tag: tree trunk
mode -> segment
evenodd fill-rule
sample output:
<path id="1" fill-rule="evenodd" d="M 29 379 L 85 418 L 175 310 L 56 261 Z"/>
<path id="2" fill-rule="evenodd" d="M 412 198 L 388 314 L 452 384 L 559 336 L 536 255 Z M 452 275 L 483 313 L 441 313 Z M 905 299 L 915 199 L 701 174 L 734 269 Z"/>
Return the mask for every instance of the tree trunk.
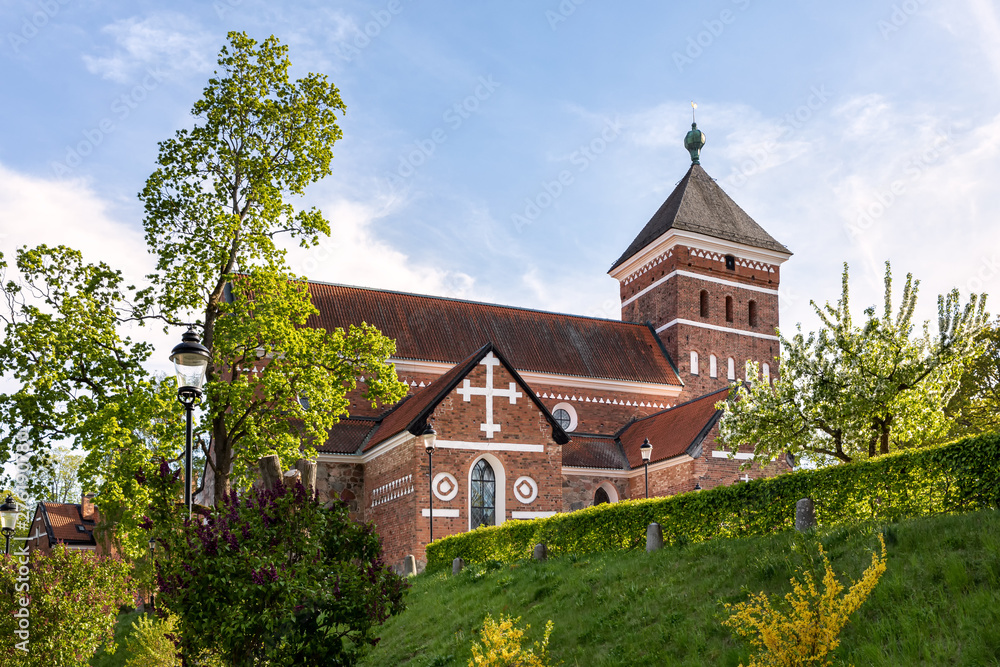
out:
<path id="1" fill-rule="evenodd" d="M 213 419 L 213 437 L 215 445 L 215 473 L 214 504 L 218 507 L 230 492 L 230 475 L 232 463 L 232 445 L 225 426 L 224 415 L 220 415 Z"/>

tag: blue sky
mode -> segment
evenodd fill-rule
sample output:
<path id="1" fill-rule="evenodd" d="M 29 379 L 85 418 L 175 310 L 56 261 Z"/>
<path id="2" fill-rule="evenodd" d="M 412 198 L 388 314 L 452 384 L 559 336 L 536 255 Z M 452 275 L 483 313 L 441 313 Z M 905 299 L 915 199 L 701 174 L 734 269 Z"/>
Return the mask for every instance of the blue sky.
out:
<path id="1" fill-rule="evenodd" d="M 997 223 L 1000 132 L 1000 18 L 989 0 L 764 3 L 751 0 L 682 3 L 575 0 L 421 3 L 409 1 L 267 3 L 244 0 L 160 3 L 41 0 L 6 2 L 0 12 L 0 60 L 5 100 L 0 115 L 0 250 L 40 243 L 68 243 L 139 278 L 152 265 L 141 243 L 141 211 L 135 196 L 154 167 L 156 143 L 191 123 L 188 112 L 210 75 L 227 30 L 244 30 L 259 40 L 273 33 L 288 45 L 296 73 L 325 72 L 338 86 L 348 107 L 331 177 L 313 187 L 303 203 L 320 205 L 333 225 L 333 237 L 320 248 L 290 253 L 292 268 L 315 279 L 617 318 L 618 286 L 605 272 L 683 176 L 690 160 L 680 144 L 690 124 L 690 100 L 698 101 L 698 124 L 708 137 L 701 164 L 752 217 L 796 254 L 782 268 L 782 327 L 815 326 L 808 301 L 838 298 L 841 263 L 851 263 L 857 308 L 879 301 L 883 262 L 889 258 L 899 279 L 909 270 L 922 280 L 921 315 L 932 317 L 934 295 L 952 288 L 1000 293 L 1000 227 Z M 559 189 L 551 184 L 566 170 L 573 180 Z"/>

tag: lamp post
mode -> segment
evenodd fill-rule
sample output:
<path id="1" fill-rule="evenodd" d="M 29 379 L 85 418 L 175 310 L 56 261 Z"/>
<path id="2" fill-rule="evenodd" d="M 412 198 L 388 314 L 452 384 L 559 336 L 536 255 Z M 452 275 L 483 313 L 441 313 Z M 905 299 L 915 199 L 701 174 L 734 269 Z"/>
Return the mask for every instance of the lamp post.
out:
<path id="1" fill-rule="evenodd" d="M 16 504 L 9 493 L 5 501 L 0 507 L 0 530 L 6 539 L 5 554 L 10 555 L 10 540 L 15 531 L 17 521 L 19 512 Z"/>
<path id="2" fill-rule="evenodd" d="M 645 496 L 648 500 L 648 467 L 651 456 L 652 446 L 647 437 L 640 447 L 640 451 L 645 469 Z"/>
<path id="3" fill-rule="evenodd" d="M 148 542 L 151 559 L 155 575 L 155 557 L 156 541 L 155 537 L 151 537 Z M 150 595 L 150 608 L 151 610 L 155 609 L 155 582 Z"/>
<path id="4" fill-rule="evenodd" d="M 433 542 L 433 495 L 434 493 L 433 486 L 432 456 L 435 449 L 436 436 L 436 432 L 429 423 L 422 432 L 420 437 L 423 441 L 424 446 L 428 456 L 429 468 L 429 542 Z"/>
<path id="5" fill-rule="evenodd" d="M 192 416 L 194 403 L 201 395 L 206 371 L 212 355 L 207 348 L 200 344 L 198 335 L 192 325 L 182 336 L 182 342 L 173 348 L 170 358 L 174 364 L 178 383 L 178 398 L 186 412 L 185 477 L 185 502 L 190 519 L 192 504 Z"/>

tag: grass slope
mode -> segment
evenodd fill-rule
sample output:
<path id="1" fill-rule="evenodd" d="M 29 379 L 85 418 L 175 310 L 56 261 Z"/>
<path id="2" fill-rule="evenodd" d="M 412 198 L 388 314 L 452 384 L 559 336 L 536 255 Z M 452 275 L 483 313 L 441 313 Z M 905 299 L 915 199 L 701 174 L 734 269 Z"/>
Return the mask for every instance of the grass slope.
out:
<path id="1" fill-rule="evenodd" d="M 385 625 L 380 643 L 363 664 L 373 667 L 467 665 L 471 644 L 486 614 L 509 614 L 532 626 L 526 636 L 531 642 L 540 639 L 547 618 L 556 623 L 549 647 L 554 663 L 592 667 L 607 665 L 737 665 L 748 661 L 749 651 L 719 623 L 726 615 L 721 602 L 738 602 L 757 591 L 783 595 L 790 590 L 789 580 L 816 552 L 816 541 L 823 543 L 836 572 L 857 580 L 868 565 L 880 530 L 886 537 L 889 569 L 843 633 L 837 660 L 856 665 L 1000 665 L 1000 511 L 915 519 L 896 524 L 822 530 L 809 537 L 788 533 L 759 538 L 712 541 L 653 552 L 611 553 L 494 568 L 470 567 L 457 576 L 443 574 L 415 576 L 407 601 L 409 609 Z"/>

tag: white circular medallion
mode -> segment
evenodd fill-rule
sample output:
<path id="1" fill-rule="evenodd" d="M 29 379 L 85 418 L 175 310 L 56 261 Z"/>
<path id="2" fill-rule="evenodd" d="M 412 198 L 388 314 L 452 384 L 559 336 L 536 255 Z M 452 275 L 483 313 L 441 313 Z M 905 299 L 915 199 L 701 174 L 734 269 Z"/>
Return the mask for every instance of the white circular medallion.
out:
<path id="1" fill-rule="evenodd" d="M 513 489 L 515 497 L 523 504 L 529 504 L 534 501 L 537 496 L 538 490 L 537 483 L 531 478 L 526 476 L 522 476 L 515 481 Z"/>
<path id="2" fill-rule="evenodd" d="M 432 487 L 434 491 L 434 495 L 439 499 L 443 501 L 450 501 L 457 495 L 458 489 L 457 479 L 449 473 L 445 472 L 436 474 L 433 480 Z"/>

